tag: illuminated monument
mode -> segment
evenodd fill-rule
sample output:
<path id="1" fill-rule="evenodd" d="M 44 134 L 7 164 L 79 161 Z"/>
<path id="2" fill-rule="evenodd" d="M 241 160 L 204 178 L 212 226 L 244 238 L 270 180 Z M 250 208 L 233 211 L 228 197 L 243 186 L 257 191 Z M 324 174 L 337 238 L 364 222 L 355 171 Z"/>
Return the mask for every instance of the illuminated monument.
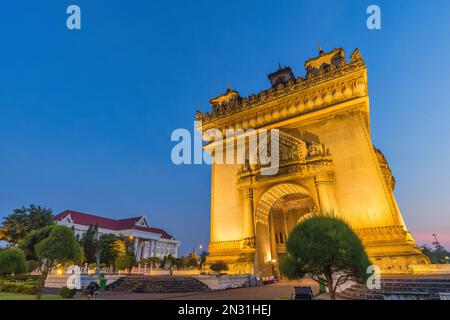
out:
<path id="1" fill-rule="evenodd" d="M 351 54 L 349 63 L 345 58 L 344 51 L 340 48 L 327 53 L 320 50 L 319 56 L 305 62 L 306 76 L 296 78 L 289 67 L 281 68 L 268 76 L 272 87 L 244 99 L 235 91 L 228 89 L 226 93 L 211 100 L 212 112 L 197 112 L 196 121 L 202 121 L 202 131 L 217 129 L 223 132 L 227 129 L 280 129 L 279 145 L 280 167 L 277 175 L 262 175 L 259 164 L 212 164 L 211 211 L 211 234 L 208 263 L 221 260 L 229 264 L 229 272 L 255 273 L 264 276 L 278 274 L 278 258 L 285 253 L 286 237 L 298 221 L 305 217 L 320 213 L 338 215 L 344 218 L 360 236 L 373 263 L 380 266 L 385 273 L 408 273 L 411 265 L 429 264 L 429 260 L 422 254 L 407 229 L 396 202 L 393 192 L 395 181 L 383 154 L 373 146 L 371 139 L 367 70 L 358 48 Z M 204 148 L 210 151 L 215 142 L 211 141 Z"/>

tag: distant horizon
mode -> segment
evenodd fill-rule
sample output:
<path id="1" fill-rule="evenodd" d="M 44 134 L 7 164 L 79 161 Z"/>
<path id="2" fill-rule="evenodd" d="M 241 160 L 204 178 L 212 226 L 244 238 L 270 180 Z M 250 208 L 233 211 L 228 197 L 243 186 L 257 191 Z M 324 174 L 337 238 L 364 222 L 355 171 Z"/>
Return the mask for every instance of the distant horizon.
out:
<path id="1" fill-rule="evenodd" d="M 132 215 L 114 218 L 111 218 L 107 215 L 92 212 L 88 212 L 72 209 L 70 208 L 57 212 L 58 213 L 52 212 L 54 217 L 55 216 L 65 211 L 74 211 L 86 214 L 95 215 L 101 217 L 117 220 L 125 219 L 135 217 L 145 216 L 149 220 L 149 216 L 145 214 L 141 215 Z M 412 234 L 413 238 L 415 239 L 416 243 L 419 247 L 426 245 L 433 248 L 433 242 L 435 241 L 432 234 L 429 235 L 425 234 L 419 235 L 421 234 Z M 439 242 L 442 245 L 447 249 L 450 249 L 450 239 L 445 237 L 443 241 L 439 234 L 436 234 Z M 199 246 L 192 248 L 186 252 L 188 253 L 193 251 L 191 249 L 195 249 L 199 252 L 204 250 L 207 251 L 208 244 L 199 244 L 204 248 L 200 249 L 198 248 Z M 4 241 L 0 241 L 0 247 L 4 247 L 8 244 Z M 178 240 L 175 235 L 171 234 L 170 230 L 165 230 L 167 229 L 161 228 L 163 229 L 170 234 L 174 236 L 176 240 Z M 429 236 L 429 241 L 421 241 L 418 239 L 424 239 Z M 151 224 L 149 221 L 150 226 L 160 228 L 160 226 Z M 180 249 L 183 245 L 181 242 Z"/>
<path id="2" fill-rule="evenodd" d="M 4 48 L 0 56 L 0 220 L 14 209 L 34 203 L 52 208 L 55 215 L 69 208 L 112 218 L 146 215 L 150 224 L 166 230 L 181 242 L 180 253 L 184 255 L 200 245 L 207 249 L 210 230 L 211 167 L 204 165 L 177 166 L 171 162 L 171 134 L 177 127 L 192 130 L 196 110 L 210 111 L 209 100 L 225 91 L 228 83 L 244 97 L 270 87 L 267 75 L 281 65 L 290 66 L 296 75 L 304 75 L 304 61 L 317 55 L 317 42 L 326 52 L 340 46 L 345 50 L 347 59 L 354 48 L 359 48 L 368 70 L 372 143 L 383 152 L 396 179 L 395 196 L 407 227 L 418 245 L 431 244 L 433 232 L 446 248 L 450 249 L 450 200 L 447 183 L 450 179 L 450 140 L 448 136 L 449 101 L 450 43 L 446 40 L 450 26 L 450 2 L 436 0 L 431 7 L 424 2 L 377 1 L 382 11 L 382 30 L 368 30 L 366 24 L 368 1 L 306 1 L 266 2 L 229 0 L 225 7 L 222 2 L 200 0 L 195 3 L 152 1 L 137 1 L 131 4 L 118 1 L 76 1 L 82 11 L 82 29 L 68 31 L 65 22 L 67 4 L 44 0 L 27 4 L 10 2 L 3 4 L 4 16 L 0 21 L 0 31 Z"/>

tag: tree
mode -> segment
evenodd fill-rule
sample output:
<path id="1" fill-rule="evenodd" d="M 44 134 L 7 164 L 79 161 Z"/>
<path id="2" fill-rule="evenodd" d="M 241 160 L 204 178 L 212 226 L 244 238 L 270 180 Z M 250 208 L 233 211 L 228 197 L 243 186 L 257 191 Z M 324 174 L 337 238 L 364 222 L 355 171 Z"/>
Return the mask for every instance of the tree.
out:
<path id="1" fill-rule="evenodd" d="M 160 267 L 163 269 L 168 270 L 175 266 L 179 266 L 181 265 L 180 261 L 176 260 L 178 259 L 169 254 L 168 256 L 164 256 L 164 258 L 162 259 Z"/>
<path id="2" fill-rule="evenodd" d="M 116 260 L 119 256 L 120 254 L 124 255 L 125 249 L 121 249 L 122 252 L 118 252 L 115 248 L 115 243 L 118 239 L 116 235 L 110 234 L 104 234 L 100 236 L 98 247 L 99 251 L 100 263 L 104 263 L 104 264 L 109 266 L 114 265 Z"/>
<path id="3" fill-rule="evenodd" d="M 97 225 L 90 225 L 87 231 L 83 235 L 79 241 L 84 253 L 86 260 L 89 264 L 98 262 L 99 254 L 98 227 Z"/>
<path id="4" fill-rule="evenodd" d="M 132 237 L 118 237 L 113 243 L 112 245 L 114 249 L 118 254 L 120 256 L 124 255 L 127 253 L 134 255 L 135 255 L 134 240 Z"/>
<path id="5" fill-rule="evenodd" d="M 28 260 L 27 263 L 27 272 L 29 276 L 34 270 L 38 269 L 39 265 L 37 261 L 33 260 Z"/>
<path id="6" fill-rule="evenodd" d="M 137 262 L 135 256 L 131 254 L 127 253 L 127 254 L 119 256 L 116 260 L 115 262 L 115 266 L 117 270 L 128 270 L 128 273 L 131 273 L 133 267 L 137 265 Z"/>
<path id="7" fill-rule="evenodd" d="M 2 276 L 14 274 L 22 274 L 27 272 L 27 264 L 25 254 L 23 251 L 17 248 L 9 248 L 7 249 L 0 250 L 0 275 Z"/>
<path id="8" fill-rule="evenodd" d="M 118 238 L 112 242 L 112 247 L 113 251 L 117 253 L 118 256 L 122 256 L 125 255 L 126 251 L 126 245 L 124 240 Z"/>
<path id="9" fill-rule="evenodd" d="M 197 268 L 199 265 L 199 258 L 196 254 L 194 249 L 185 259 L 185 267 L 190 268 Z"/>
<path id="10" fill-rule="evenodd" d="M 209 254 L 208 252 L 204 250 L 204 251 L 201 252 L 199 259 L 199 267 L 202 268 L 202 267 L 206 261 L 206 259 Z"/>
<path id="11" fill-rule="evenodd" d="M 160 266 L 161 264 L 161 259 L 157 257 L 149 257 L 144 259 L 143 259 L 140 261 L 141 265 L 144 264 L 151 268 L 156 268 Z"/>
<path id="12" fill-rule="evenodd" d="M 213 271 L 218 273 L 219 274 L 224 271 L 227 271 L 228 269 L 228 265 L 223 261 L 218 261 L 210 265 L 210 269 Z"/>
<path id="13" fill-rule="evenodd" d="M 24 251 L 26 256 L 26 259 L 29 260 L 39 261 L 40 260 L 36 253 L 36 245 L 41 241 L 45 239 L 49 236 L 55 225 L 51 225 L 30 232 L 19 242 L 18 247 Z"/>
<path id="14" fill-rule="evenodd" d="M 324 216 L 314 216 L 298 224 L 293 230 L 289 236 L 286 247 L 288 253 L 280 260 L 280 269 L 283 274 L 291 279 L 300 278 L 307 274 L 314 280 L 327 286 L 330 294 L 331 299 L 335 300 L 335 293 L 338 286 L 351 279 L 358 281 L 367 279 L 367 268 L 370 264 L 369 260 L 360 239 L 344 221 L 334 217 Z"/>
<path id="15" fill-rule="evenodd" d="M 41 276 L 38 287 L 37 299 L 40 299 L 42 294 L 42 290 L 49 272 L 57 263 L 63 263 L 72 260 L 79 260 L 81 249 L 72 230 L 69 228 L 62 226 L 53 226 L 49 235 L 44 239 L 39 242 L 36 246 L 36 253 L 42 263 Z"/>
<path id="16" fill-rule="evenodd" d="M 24 207 L 13 210 L 12 213 L 5 217 L 0 227 L 0 239 L 5 241 L 12 245 L 16 244 L 30 232 L 53 224 L 53 217 L 51 209 L 32 204 L 28 207 Z"/>

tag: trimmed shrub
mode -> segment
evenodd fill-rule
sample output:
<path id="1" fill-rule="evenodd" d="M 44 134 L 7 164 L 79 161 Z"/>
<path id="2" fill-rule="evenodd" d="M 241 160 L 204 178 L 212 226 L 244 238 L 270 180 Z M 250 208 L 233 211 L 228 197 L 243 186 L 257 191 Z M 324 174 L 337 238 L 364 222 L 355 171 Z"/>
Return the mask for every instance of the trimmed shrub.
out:
<path id="1" fill-rule="evenodd" d="M 29 284 L 33 284 L 38 282 L 40 278 L 40 276 L 38 275 L 28 275 L 25 274 L 21 275 L 8 275 L 1 278 L 0 281 L 2 279 L 6 281 L 24 283 Z"/>
<path id="2" fill-rule="evenodd" d="M 126 254 L 121 256 L 120 256 L 116 259 L 115 264 L 117 270 L 128 270 L 128 272 L 131 272 L 132 267 L 136 266 L 137 262 L 135 256 L 131 254 Z"/>
<path id="3" fill-rule="evenodd" d="M 0 251 L 0 275 L 21 274 L 27 272 L 27 264 L 25 254 L 22 250 L 15 248 L 8 248 Z"/>
<path id="4" fill-rule="evenodd" d="M 33 260 L 28 260 L 27 263 L 27 271 L 29 274 L 36 270 L 39 266 L 39 263 L 37 261 Z"/>
<path id="5" fill-rule="evenodd" d="M 1 283 L 0 281 L 0 291 L 5 292 L 11 293 L 15 293 L 31 295 L 35 295 L 37 292 L 37 286 L 35 285 L 28 284 L 17 282 L 6 281 L 2 281 Z"/>
<path id="6" fill-rule="evenodd" d="M 280 260 L 280 271 L 290 279 L 294 279 L 301 278 L 307 275 L 314 280 L 327 286 L 332 300 L 335 300 L 335 292 L 338 285 L 342 284 L 349 280 L 354 280 L 362 283 L 369 276 L 366 272 L 370 262 L 361 241 L 357 235 L 345 221 L 333 216 L 318 215 L 307 219 L 300 223 L 293 229 L 288 238 L 286 246 L 287 252 Z"/>
<path id="7" fill-rule="evenodd" d="M 228 266 L 225 262 L 221 261 L 218 261 L 210 265 L 210 269 L 215 272 L 220 273 L 223 271 L 227 271 L 228 270 Z"/>
<path id="8" fill-rule="evenodd" d="M 60 289 L 60 296 L 66 299 L 70 299 L 74 297 L 76 293 L 76 289 L 69 289 L 69 288 L 65 286 Z"/>

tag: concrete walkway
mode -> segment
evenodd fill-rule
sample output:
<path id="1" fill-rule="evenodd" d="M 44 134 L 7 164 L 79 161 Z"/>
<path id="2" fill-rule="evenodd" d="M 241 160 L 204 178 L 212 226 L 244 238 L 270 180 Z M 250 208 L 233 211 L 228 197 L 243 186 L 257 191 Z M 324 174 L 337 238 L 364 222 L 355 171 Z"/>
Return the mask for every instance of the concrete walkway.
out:
<path id="1" fill-rule="evenodd" d="M 201 292 L 183 293 L 134 293 L 112 292 L 104 292 L 99 294 L 96 300 L 267 300 L 284 299 L 289 298 L 294 291 L 294 286 L 311 286 L 315 295 L 319 292 L 319 287 L 317 283 L 312 280 L 303 279 L 305 280 L 293 281 L 282 281 L 272 284 L 262 286 L 241 288 L 224 290 L 213 290 Z"/>

